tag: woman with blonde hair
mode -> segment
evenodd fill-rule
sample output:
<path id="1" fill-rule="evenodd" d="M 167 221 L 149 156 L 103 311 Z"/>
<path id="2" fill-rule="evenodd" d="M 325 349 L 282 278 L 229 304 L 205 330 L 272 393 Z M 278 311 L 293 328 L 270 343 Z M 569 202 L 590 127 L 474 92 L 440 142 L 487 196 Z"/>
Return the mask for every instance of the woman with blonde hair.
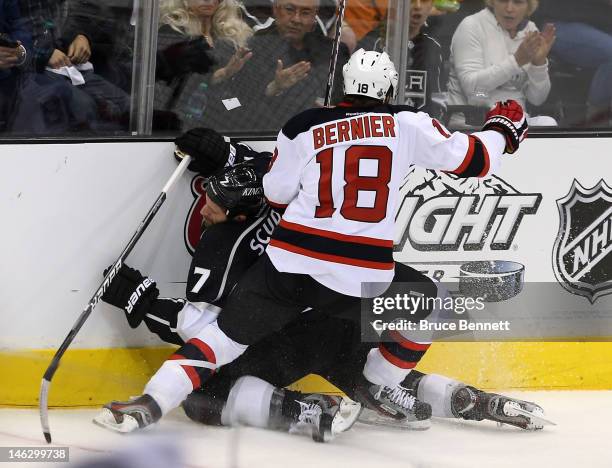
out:
<path id="1" fill-rule="evenodd" d="M 236 0 L 162 0 L 160 4 L 160 34 L 169 29 L 190 39 L 198 39 L 203 38 L 211 49 L 213 59 L 224 66 L 215 70 L 212 76 L 212 85 L 230 78 L 235 74 L 239 72 L 252 55 L 246 46 L 253 33 L 250 27 L 242 20 L 240 6 Z"/>
<path id="2" fill-rule="evenodd" d="M 513 99 L 519 102 L 524 107 L 529 103 L 538 106 L 544 103 L 550 91 L 551 85 L 548 70 L 548 55 L 555 39 L 555 29 L 551 24 L 547 24 L 541 33 L 529 18 L 538 6 L 538 0 L 485 0 L 486 7 L 477 13 L 466 17 L 459 25 L 453 37 L 451 45 L 451 68 L 448 85 L 449 105 L 465 105 L 488 106 L 497 101 Z M 557 125 L 553 118 L 544 116 L 530 118 L 530 126 L 544 126 Z M 464 123 L 462 115 L 455 115 L 451 120 L 450 125 L 459 126 Z"/>

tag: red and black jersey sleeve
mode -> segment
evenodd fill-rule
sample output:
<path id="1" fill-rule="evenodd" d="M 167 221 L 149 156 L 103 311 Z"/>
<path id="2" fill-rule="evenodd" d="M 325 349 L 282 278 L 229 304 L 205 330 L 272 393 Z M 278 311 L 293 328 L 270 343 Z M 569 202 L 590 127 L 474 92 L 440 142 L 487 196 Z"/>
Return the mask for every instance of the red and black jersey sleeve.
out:
<path id="1" fill-rule="evenodd" d="M 468 149 L 465 157 L 461 165 L 454 170 L 449 172 L 456 175 L 461 178 L 478 177 L 483 177 L 489 172 L 490 166 L 490 158 L 487 149 L 480 138 L 473 135 L 468 135 Z"/>

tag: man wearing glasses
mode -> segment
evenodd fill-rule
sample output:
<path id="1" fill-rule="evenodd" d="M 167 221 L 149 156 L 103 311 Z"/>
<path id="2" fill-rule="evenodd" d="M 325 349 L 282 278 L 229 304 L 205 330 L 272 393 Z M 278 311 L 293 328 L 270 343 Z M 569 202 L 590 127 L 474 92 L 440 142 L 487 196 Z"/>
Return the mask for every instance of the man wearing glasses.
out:
<path id="1" fill-rule="evenodd" d="M 267 129 L 276 130 L 289 118 L 297 112 L 323 103 L 328 75 L 329 63 L 333 45 L 333 41 L 316 31 L 316 19 L 319 7 L 319 0 L 274 0 L 273 11 L 275 21 L 271 26 L 256 33 L 252 41 L 253 58 L 249 68 L 255 79 L 248 79 L 257 88 L 252 95 L 259 101 L 256 114 L 259 126 L 264 122 Z M 345 45 L 341 43 L 338 57 L 337 70 L 341 69 L 348 59 L 349 51 Z M 337 72 L 334 91 L 341 94 L 341 74 Z"/>

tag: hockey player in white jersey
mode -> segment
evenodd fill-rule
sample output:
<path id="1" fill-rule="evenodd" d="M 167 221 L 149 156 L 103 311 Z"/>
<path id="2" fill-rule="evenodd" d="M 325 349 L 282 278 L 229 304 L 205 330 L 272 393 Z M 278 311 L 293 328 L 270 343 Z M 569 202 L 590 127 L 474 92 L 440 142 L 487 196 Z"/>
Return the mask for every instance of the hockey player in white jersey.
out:
<path id="1" fill-rule="evenodd" d="M 472 134 L 450 133 L 436 121 L 407 107 L 387 105 L 397 88 L 397 72 L 386 54 L 359 50 L 344 68 L 345 101 L 336 107 L 305 111 L 289 121 L 280 132 L 270 171 L 264 178 L 264 192 L 272 206 L 286 206 L 286 211 L 266 251 L 232 291 L 218 320 L 207 326 L 166 361 L 145 387 L 144 394 L 130 404 L 112 409 L 117 427 L 121 426 L 132 412 L 139 412 L 139 428 L 153 423 L 184 400 L 193 390 L 203 386 L 214 370 L 238 358 L 247 348 L 296 319 L 307 307 L 332 313 L 337 310 L 346 310 L 360 301 L 361 297 L 370 297 L 384 292 L 393 277 L 392 241 L 399 184 L 412 164 L 474 176 L 485 176 L 497 168 L 503 154 L 516 152 L 527 130 L 522 108 L 515 102 L 500 103 L 489 113 L 482 132 Z M 401 350 L 415 345 L 397 333 L 398 355 L 372 350 L 366 361 L 359 393 L 361 402 L 384 414 L 386 393 L 404 379 L 412 367 L 403 358 Z M 192 358 L 186 360 L 182 353 L 188 349 Z"/>

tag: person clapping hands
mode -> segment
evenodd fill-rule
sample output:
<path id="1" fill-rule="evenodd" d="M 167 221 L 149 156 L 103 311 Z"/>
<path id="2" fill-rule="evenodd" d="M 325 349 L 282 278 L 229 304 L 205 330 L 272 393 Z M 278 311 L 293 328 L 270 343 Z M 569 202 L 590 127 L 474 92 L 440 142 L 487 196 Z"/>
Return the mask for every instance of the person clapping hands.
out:
<path id="1" fill-rule="evenodd" d="M 545 65 L 549 54 L 555 39 L 555 28 L 553 24 L 546 24 L 541 32 L 535 31 L 527 33 L 514 55 L 518 65 L 523 66 L 530 63 L 537 66 Z"/>

